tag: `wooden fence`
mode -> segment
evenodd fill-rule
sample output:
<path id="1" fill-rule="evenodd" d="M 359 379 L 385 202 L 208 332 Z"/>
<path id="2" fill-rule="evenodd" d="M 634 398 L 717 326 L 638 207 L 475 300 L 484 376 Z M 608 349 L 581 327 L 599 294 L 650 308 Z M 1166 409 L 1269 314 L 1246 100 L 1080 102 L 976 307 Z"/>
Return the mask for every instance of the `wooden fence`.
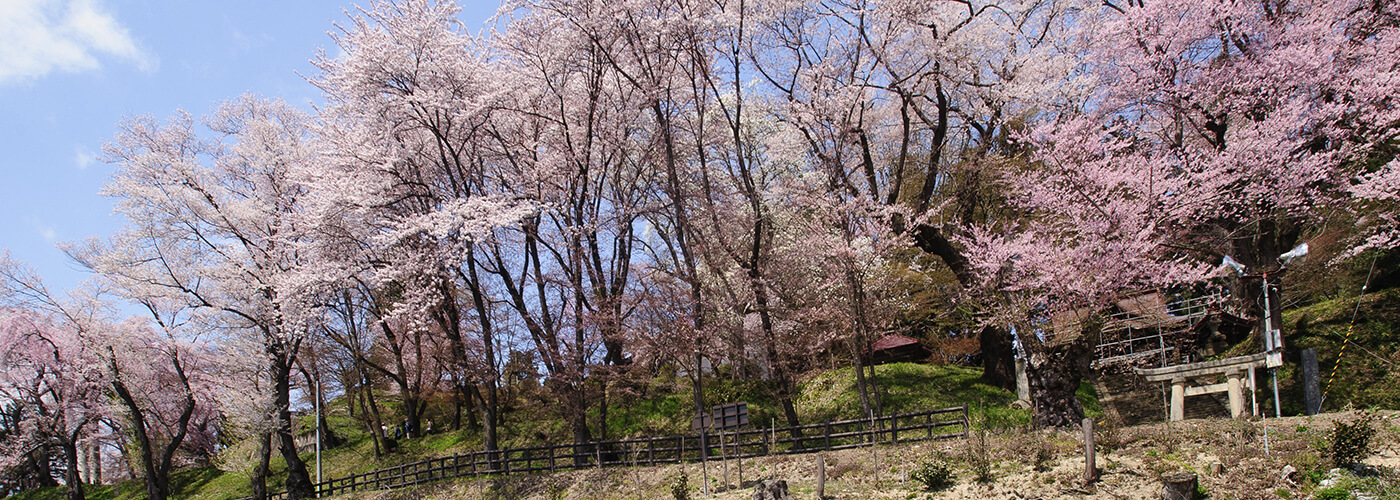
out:
<path id="1" fill-rule="evenodd" d="M 791 427 L 715 432 L 706 436 L 708 448 L 704 450 L 697 435 L 618 440 L 576 444 L 549 445 L 487 452 L 479 451 L 426 460 L 325 481 L 316 485 L 320 496 L 412 486 L 448 478 L 496 474 L 528 473 L 616 466 L 649 466 L 701 461 L 702 456 L 729 459 L 846 449 L 875 444 L 888 444 L 967 436 L 969 408 L 963 406 L 864 419 L 846 420 Z M 279 500 L 285 498 L 285 492 L 270 497 Z"/>

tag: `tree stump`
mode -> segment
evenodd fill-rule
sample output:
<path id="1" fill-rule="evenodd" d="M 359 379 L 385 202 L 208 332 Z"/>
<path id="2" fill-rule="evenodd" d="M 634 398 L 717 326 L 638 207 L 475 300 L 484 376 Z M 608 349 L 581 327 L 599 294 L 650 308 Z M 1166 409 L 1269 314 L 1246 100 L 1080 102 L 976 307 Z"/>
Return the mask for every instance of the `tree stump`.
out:
<path id="1" fill-rule="evenodd" d="M 792 496 L 788 491 L 786 481 L 782 480 L 768 479 L 760 482 L 755 486 L 753 500 L 793 500 Z"/>
<path id="2" fill-rule="evenodd" d="M 1198 481 L 1196 473 L 1187 471 L 1168 475 L 1162 477 L 1163 484 L 1162 495 L 1162 500 L 1193 500 L 1196 492 Z"/>

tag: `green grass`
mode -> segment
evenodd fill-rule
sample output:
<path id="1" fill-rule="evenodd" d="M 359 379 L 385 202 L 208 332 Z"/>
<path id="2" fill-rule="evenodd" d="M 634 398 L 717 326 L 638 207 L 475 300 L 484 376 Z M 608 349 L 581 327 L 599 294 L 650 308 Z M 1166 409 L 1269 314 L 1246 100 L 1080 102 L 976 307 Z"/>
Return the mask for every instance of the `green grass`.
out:
<path id="1" fill-rule="evenodd" d="M 877 366 L 875 377 L 866 379 L 872 392 L 878 391 L 883 411 L 886 415 L 957 406 L 965 403 L 975 409 L 981 402 L 1001 420 L 1016 421 L 1028 418 L 1028 411 L 1011 409 L 1007 406 L 1015 399 L 1014 393 L 981 383 L 981 369 L 960 366 L 907 363 L 895 363 Z M 846 367 L 817 375 L 803 382 L 795 402 L 801 421 L 806 422 L 852 419 L 861 417 L 861 407 L 853 369 Z"/>

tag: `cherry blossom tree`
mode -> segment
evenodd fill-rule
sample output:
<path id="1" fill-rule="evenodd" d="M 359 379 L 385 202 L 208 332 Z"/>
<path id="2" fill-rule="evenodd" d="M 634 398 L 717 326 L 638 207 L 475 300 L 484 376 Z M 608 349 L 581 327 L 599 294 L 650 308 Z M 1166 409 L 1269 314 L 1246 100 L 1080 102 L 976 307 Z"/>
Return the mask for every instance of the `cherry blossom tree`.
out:
<path id="1" fill-rule="evenodd" d="M 312 225 L 321 235 L 316 246 L 330 268 L 307 269 L 305 274 L 328 283 L 327 291 L 342 288 L 383 295 L 385 287 L 397 290 L 376 315 L 381 324 L 395 314 L 413 322 L 429 317 L 448 342 L 455 371 L 464 381 L 470 373 L 485 389 L 486 449 L 496 450 L 497 395 L 496 326 L 492 321 L 491 302 L 482 273 L 482 242 L 501 226 L 514 224 L 537 210 L 535 201 L 512 192 L 495 192 L 496 182 L 484 167 L 484 147 L 494 141 L 484 130 L 507 76 L 487 60 L 487 45 L 471 36 L 455 17 L 458 8 L 450 2 L 377 2 L 365 9 L 336 38 L 345 55 L 336 59 L 323 54 L 315 61 L 323 73 L 313 82 L 324 91 L 329 102 L 322 112 L 320 134 L 329 153 L 325 162 L 303 171 L 313 189 Z M 471 344 L 483 346 L 480 358 L 469 357 Z M 481 342 L 471 342 L 465 334 L 475 330 Z"/>
<path id="2" fill-rule="evenodd" d="M 177 311 L 163 310 L 150 301 L 151 323 L 135 317 L 115 327 L 103 347 L 112 390 L 122 406 L 116 412 L 127 420 L 139 452 L 138 463 L 143 472 L 148 498 L 170 498 L 170 477 L 176 466 L 194 463 L 190 461 L 177 461 L 181 452 L 193 452 L 192 456 L 207 458 L 213 456 L 221 414 L 214 406 L 216 383 L 210 378 L 219 371 L 211 368 L 215 355 L 206 348 L 191 342 L 178 332 L 183 327 Z"/>
<path id="3" fill-rule="evenodd" d="M 313 496 L 310 478 L 293 440 L 289 402 L 291 371 L 314 307 L 298 300 L 300 287 L 293 271 L 302 260 L 298 251 L 299 231 L 295 223 L 304 189 L 291 175 L 293 166 L 311 162 L 307 117 L 284 103 L 245 96 L 220 106 L 204 123 L 216 138 L 202 139 L 191 116 L 182 113 L 163 124 L 147 117 L 129 119 L 121 125 L 115 140 L 104 148 L 105 160 L 120 167 L 104 193 L 116 199 L 119 212 L 126 216 L 127 226 L 107 244 L 94 242 L 82 259 L 131 297 L 147 297 L 187 307 L 261 350 L 261 356 L 239 360 L 254 367 L 267 366 L 268 412 L 252 417 L 266 422 L 262 435 L 274 437 L 288 468 L 287 489 L 292 499 Z M 253 477 L 254 496 L 265 497 L 265 459 Z M 271 440 L 263 438 L 265 458 Z"/>
<path id="4" fill-rule="evenodd" d="M 15 405 L 18 410 L 14 429 L 0 444 L 0 468 L 12 468 L 42 448 L 56 446 L 64 458 L 64 482 L 69 500 L 82 500 L 85 496 L 79 465 L 79 443 L 94 431 L 98 422 L 106 415 L 105 390 L 109 381 L 102 368 L 101 355 L 96 352 L 94 341 L 100 327 L 103 311 L 94 301 L 79 297 L 70 302 L 59 302 L 30 268 L 9 258 L 8 251 L 0 254 L 0 347 L 0 398 Z"/>
<path id="5" fill-rule="evenodd" d="M 1010 235 L 988 228 L 970 235 L 967 245 L 978 250 L 972 266 L 1002 298 L 1000 310 L 1020 327 L 1033 364 L 1056 351 L 1042 349 L 1036 332 L 1052 311 L 1096 309 L 1124 292 L 1198 281 L 1208 276 L 1222 255 L 1230 255 L 1253 269 L 1267 269 L 1331 211 L 1348 205 L 1348 184 L 1368 158 L 1384 154 L 1396 135 L 1394 114 L 1376 90 L 1393 88 L 1394 50 L 1394 9 L 1369 2 L 1277 2 L 1249 3 L 1169 1 L 1109 8 L 1102 22 L 1085 23 L 1085 35 L 1099 42 L 1083 55 L 1087 69 L 1102 85 L 1076 112 L 1055 115 L 1028 135 L 1031 164 L 1006 177 L 1016 206 L 1031 216 Z M 1382 201 L 1386 166 L 1373 173 L 1362 173 L 1355 194 Z M 1046 425 L 1072 425 L 1077 415 L 1038 405 L 1037 421 Z M 1078 332 L 1048 332 L 1048 346 L 1072 346 L 1090 335 Z M 1046 400 L 1064 400 L 1078 382 L 1073 374 Z M 1259 293 L 1250 286 L 1241 293 L 1247 305 Z M 1046 376 L 1062 370 L 1046 365 Z"/>

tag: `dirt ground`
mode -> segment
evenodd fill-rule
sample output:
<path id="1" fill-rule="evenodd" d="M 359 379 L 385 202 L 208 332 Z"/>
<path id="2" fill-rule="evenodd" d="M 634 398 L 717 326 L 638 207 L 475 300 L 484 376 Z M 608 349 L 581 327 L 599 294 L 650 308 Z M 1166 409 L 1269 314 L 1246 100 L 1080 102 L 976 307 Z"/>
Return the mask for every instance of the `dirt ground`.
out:
<path id="1" fill-rule="evenodd" d="M 1195 420 L 1120 428 L 1096 424 L 1097 481 L 1084 484 L 1085 461 L 1081 432 L 1007 430 L 977 433 L 967 438 L 821 453 L 826 465 L 825 497 L 839 499 L 949 499 L 972 498 L 1045 499 L 1057 498 L 1112 499 L 1160 498 L 1161 476 L 1183 471 L 1195 471 L 1205 493 L 1213 499 L 1311 498 L 1331 467 L 1327 452 L 1327 436 L 1335 421 L 1350 422 L 1359 417 L 1355 411 L 1304 417 L 1257 420 Z M 753 498 L 752 486 L 757 479 L 784 479 L 795 499 L 817 499 L 817 454 L 708 462 L 703 469 L 700 464 L 576 471 L 542 475 L 458 481 L 396 491 L 365 493 L 342 497 L 367 500 L 527 498 L 531 499 L 674 498 L 673 487 L 684 472 L 687 498 L 729 500 Z M 1367 461 L 1384 481 L 1394 481 L 1395 470 L 1400 469 L 1400 417 L 1395 411 L 1375 412 L 1377 434 L 1372 441 L 1374 452 Z M 938 491 L 928 491 L 910 476 L 919 466 L 930 461 L 942 463 L 953 472 L 955 483 Z M 701 486 L 707 476 L 709 488 Z"/>

